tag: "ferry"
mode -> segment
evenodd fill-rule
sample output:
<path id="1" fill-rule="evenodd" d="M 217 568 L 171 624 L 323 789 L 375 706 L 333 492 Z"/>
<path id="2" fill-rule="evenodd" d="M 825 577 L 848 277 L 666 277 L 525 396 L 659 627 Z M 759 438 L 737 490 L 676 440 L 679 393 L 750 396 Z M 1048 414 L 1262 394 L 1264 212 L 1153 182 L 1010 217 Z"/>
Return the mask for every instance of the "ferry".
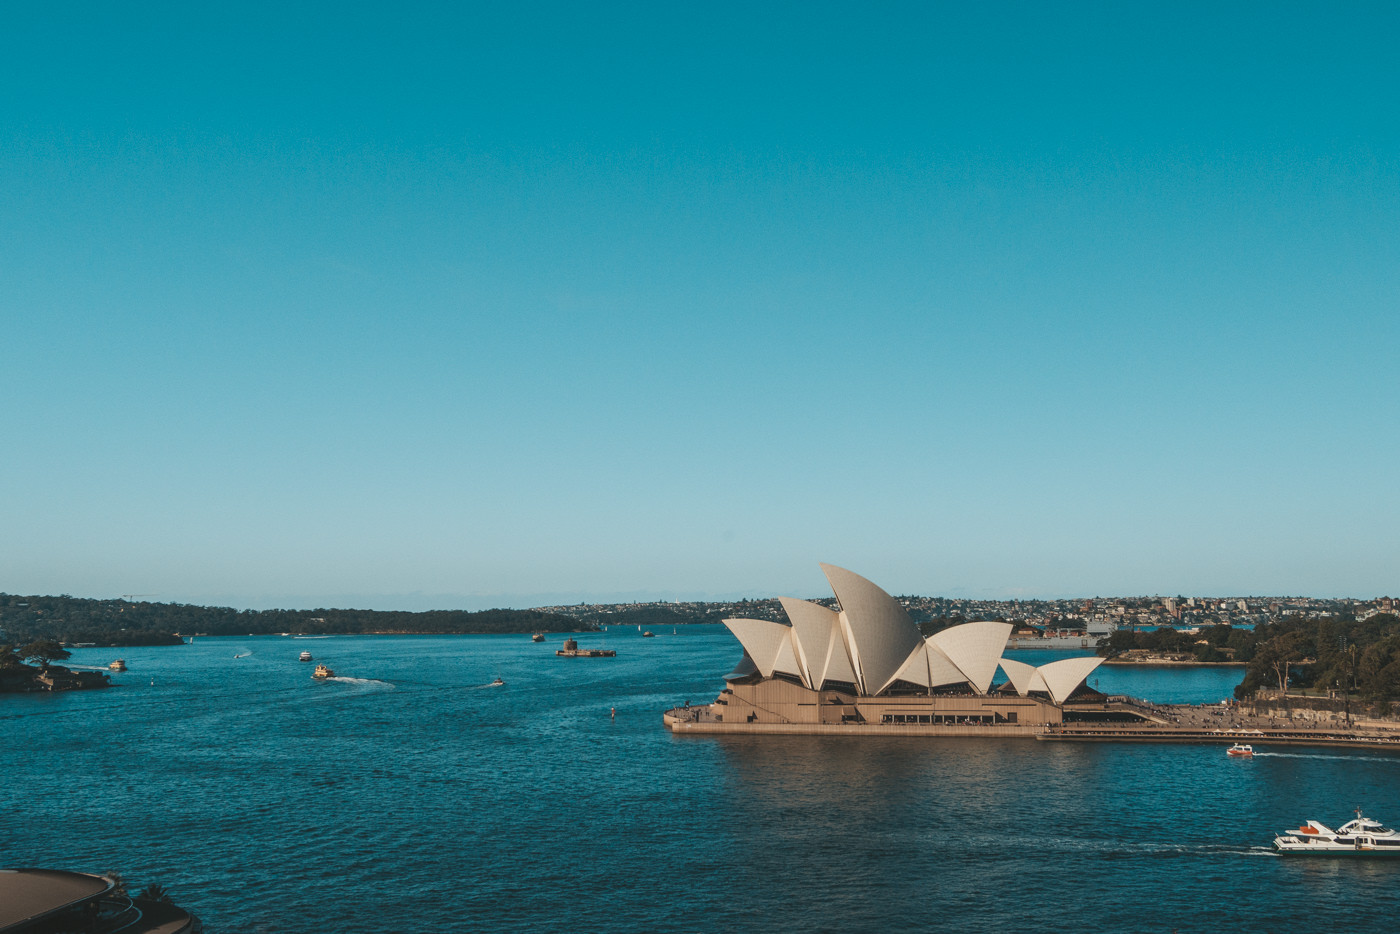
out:
<path id="1" fill-rule="evenodd" d="M 299 662 L 309 662 L 313 660 L 313 657 L 309 651 L 302 651 L 299 656 Z"/>
<path id="2" fill-rule="evenodd" d="M 1231 757 L 1252 757 L 1254 753 L 1252 745 L 1236 743 L 1227 749 L 1227 755 Z"/>
<path id="3" fill-rule="evenodd" d="M 532 637 L 532 641 L 537 643 L 541 643 L 545 641 L 545 636 L 541 633 L 535 633 Z"/>
<path id="4" fill-rule="evenodd" d="M 1364 816 L 1359 808 L 1355 811 L 1357 817 L 1334 831 L 1317 821 L 1309 820 L 1300 828 L 1282 833 L 1274 839 L 1274 847 L 1281 854 L 1395 856 L 1400 856 L 1400 833 Z"/>
<path id="5" fill-rule="evenodd" d="M 320 679 L 325 679 L 335 677 L 334 671 L 324 664 L 318 664 L 313 674 L 313 678 Z"/>
<path id="6" fill-rule="evenodd" d="M 112 671 L 117 671 L 119 672 L 128 670 L 124 659 L 117 659 L 108 664 L 108 669 Z"/>
<path id="7" fill-rule="evenodd" d="M 641 634 L 645 637 L 655 637 L 654 633 L 650 631 L 646 631 Z"/>

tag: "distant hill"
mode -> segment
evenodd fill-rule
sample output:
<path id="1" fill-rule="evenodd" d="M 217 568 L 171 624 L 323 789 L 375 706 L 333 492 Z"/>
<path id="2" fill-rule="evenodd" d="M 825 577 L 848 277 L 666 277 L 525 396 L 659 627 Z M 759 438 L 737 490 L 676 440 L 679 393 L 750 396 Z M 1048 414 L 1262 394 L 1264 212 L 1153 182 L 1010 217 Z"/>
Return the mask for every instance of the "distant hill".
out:
<path id="1" fill-rule="evenodd" d="M 69 643 L 90 642 L 107 645 L 149 645 L 173 642 L 172 634 L 246 635 L 250 634 L 485 633 L 561 632 L 594 629 L 590 623 L 565 615 L 537 610 L 494 609 L 476 612 L 450 610 L 413 612 L 336 609 L 254 611 L 173 603 L 158 603 L 78 598 L 67 596 L 25 596 L 0 593 L 0 643 L 19 643 L 49 638 Z"/>

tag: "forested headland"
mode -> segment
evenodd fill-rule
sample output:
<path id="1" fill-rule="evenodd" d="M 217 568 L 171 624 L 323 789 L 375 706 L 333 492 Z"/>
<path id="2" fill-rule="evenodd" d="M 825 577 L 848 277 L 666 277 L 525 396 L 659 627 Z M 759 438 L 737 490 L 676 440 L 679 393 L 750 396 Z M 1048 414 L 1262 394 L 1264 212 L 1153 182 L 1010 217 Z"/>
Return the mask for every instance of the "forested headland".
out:
<path id="1" fill-rule="evenodd" d="M 1266 625 L 1250 628 L 1220 625 L 1193 632 L 1164 627 L 1151 631 L 1139 631 L 1129 628 L 1120 628 L 1099 641 L 1098 654 L 1109 657 L 1117 656 L 1130 651 L 1148 651 L 1156 653 L 1194 656 L 1199 662 L 1249 662 L 1253 657 L 1260 638 L 1268 638 Z"/>
<path id="2" fill-rule="evenodd" d="M 1244 679 L 1236 691 L 1236 697 L 1248 697 L 1260 689 L 1306 690 L 1315 693 L 1355 694 L 1368 701 L 1400 700 L 1400 616 L 1388 613 L 1373 615 L 1363 621 L 1344 616 L 1313 618 L 1289 617 L 1264 627 Z"/>
<path id="3" fill-rule="evenodd" d="M 1253 696 L 1259 689 L 1357 696 L 1376 703 L 1400 699 L 1400 615 L 1379 612 L 1364 619 L 1343 615 L 1316 617 L 1290 616 L 1249 629 L 1219 626 L 1193 633 L 1165 628 L 1149 632 L 1118 630 L 1100 643 L 1099 654 L 1113 656 L 1134 649 L 1171 653 L 1191 653 L 1200 661 L 1238 661 L 1248 663 L 1243 680 L 1234 693 L 1239 699 Z"/>
<path id="4" fill-rule="evenodd" d="M 109 646 L 179 644 L 181 635 L 205 634 L 209 635 L 422 633 L 427 634 L 557 632 L 591 630 L 596 626 L 561 614 L 531 610 L 494 609 L 474 612 L 451 610 L 417 612 L 344 609 L 284 610 L 241 610 L 185 604 L 92 599 L 67 596 L 25 596 L 0 593 L 0 642 L 15 644 L 46 639 L 72 644 L 89 643 Z"/>

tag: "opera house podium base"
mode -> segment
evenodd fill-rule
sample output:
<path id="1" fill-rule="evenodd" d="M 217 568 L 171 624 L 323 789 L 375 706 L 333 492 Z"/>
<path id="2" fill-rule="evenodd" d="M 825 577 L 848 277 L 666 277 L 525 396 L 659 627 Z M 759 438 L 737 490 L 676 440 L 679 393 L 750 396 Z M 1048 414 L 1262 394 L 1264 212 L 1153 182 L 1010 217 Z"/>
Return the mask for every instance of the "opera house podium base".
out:
<path id="1" fill-rule="evenodd" d="M 695 719 L 693 713 L 705 708 L 690 707 L 667 711 L 663 716 L 666 727 L 675 734 L 696 735 L 712 735 L 723 734 L 905 736 L 942 737 L 1009 737 L 1033 739 L 1046 730 L 1043 725 L 1019 724 L 839 723 L 747 722 L 730 723 L 708 719 Z"/>

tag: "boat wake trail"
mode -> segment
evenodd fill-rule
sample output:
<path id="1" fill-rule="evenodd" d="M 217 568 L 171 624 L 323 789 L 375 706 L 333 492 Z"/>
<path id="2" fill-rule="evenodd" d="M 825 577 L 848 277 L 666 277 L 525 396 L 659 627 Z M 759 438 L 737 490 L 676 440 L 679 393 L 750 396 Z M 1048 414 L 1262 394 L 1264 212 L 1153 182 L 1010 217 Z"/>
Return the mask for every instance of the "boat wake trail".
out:
<path id="1" fill-rule="evenodd" d="M 248 657 L 254 654 L 250 651 L 246 651 L 235 655 L 234 658 L 237 659 Z"/>
<path id="2" fill-rule="evenodd" d="M 324 680 L 347 684 L 369 686 L 380 686 L 391 689 L 394 687 L 392 683 L 376 679 L 368 679 L 338 676 L 334 676 Z"/>
<path id="3" fill-rule="evenodd" d="M 1387 761 L 1387 757 L 1377 756 L 1368 756 L 1348 754 L 1306 753 L 1266 752 L 1256 750 L 1253 758 L 1278 758 L 1317 759 L 1335 761 L 1344 761 L 1344 760 L 1373 762 L 1382 761 Z M 1400 760 L 1391 760 L 1399 762 Z"/>

